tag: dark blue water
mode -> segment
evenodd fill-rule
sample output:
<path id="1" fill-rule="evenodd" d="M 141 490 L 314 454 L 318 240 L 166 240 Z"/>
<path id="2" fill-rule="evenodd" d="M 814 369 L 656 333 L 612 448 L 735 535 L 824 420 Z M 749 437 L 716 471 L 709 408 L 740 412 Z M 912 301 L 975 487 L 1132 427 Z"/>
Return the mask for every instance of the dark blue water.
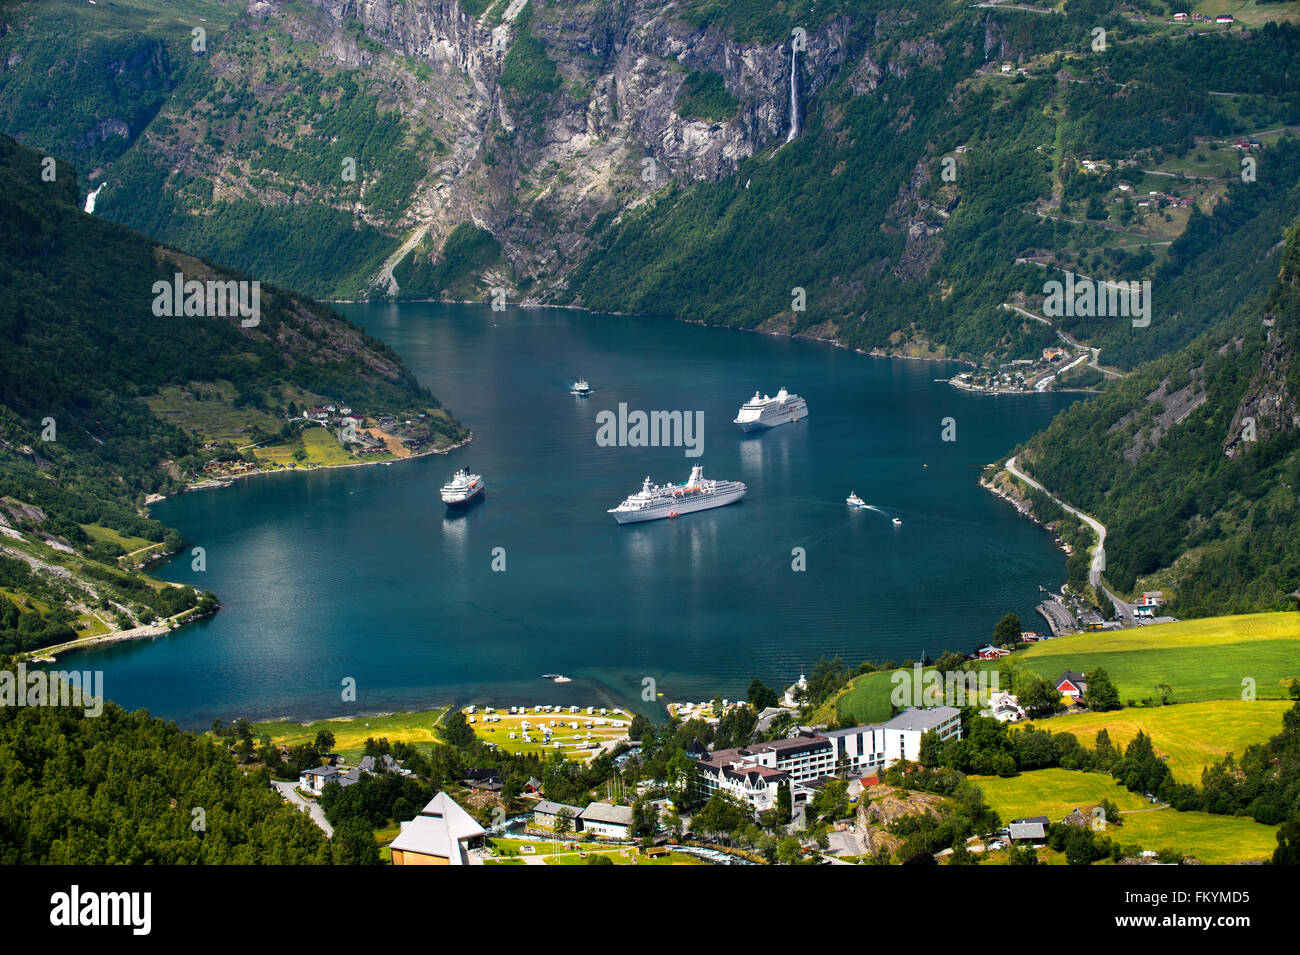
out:
<path id="1" fill-rule="evenodd" d="M 217 717 L 307 717 L 429 707 L 448 700 L 638 702 L 644 677 L 654 678 L 664 700 L 740 694 L 755 675 L 783 687 L 824 654 L 850 662 L 973 649 L 1013 609 L 1032 622 L 1038 584 L 1056 586 L 1064 579 L 1064 558 L 1047 535 L 977 485 L 981 468 L 1045 425 L 1069 397 L 967 395 L 935 380 L 954 373 L 944 364 L 871 358 L 820 344 L 654 320 L 543 310 L 409 304 L 347 307 L 348 316 L 391 344 L 420 378 L 476 435 L 458 452 L 393 465 L 254 478 L 225 489 L 181 495 L 155 508 L 155 514 L 207 550 L 207 572 L 193 573 L 188 556 L 158 569 L 163 577 L 215 591 L 223 605 L 219 615 L 163 639 L 86 652 L 76 664 L 103 668 L 110 698 L 197 726 Z M 709 475 L 747 482 L 744 503 L 671 520 L 619 527 L 606 512 L 650 475 L 658 482 L 684 480 L 697 459 Z M 680 448 L 599 448 L 595 415 L 621 402 L 633 409 L 704 411 L 703 456 L 689 459 Z M 744 399 L 785 386 L 807 398 L 811 417 L 797 424 L 746 437 L 730 422 Z M 462 464 L 485 475 L 487 500 L 462 515 L 448 515 L 438 498 L 439 486 Z M 853 490 L 881 510 L 849 511 L 843 500 Z M 595 389 L 587 400 L 566 393 L 578 375 Z M 941 441 L 942 418 L 955 418 L 957 441 Z M 558 686 L 539 679 L 542 673 L 565 673 L 574 682 Z M 791 570 L 795 547 L 805 548 L 807 571 Z M 356 680 L 357 702 L 341 699 L 344 679 Z M 492 571 L 493 548 L 504 548 L 506 571 Z"/>

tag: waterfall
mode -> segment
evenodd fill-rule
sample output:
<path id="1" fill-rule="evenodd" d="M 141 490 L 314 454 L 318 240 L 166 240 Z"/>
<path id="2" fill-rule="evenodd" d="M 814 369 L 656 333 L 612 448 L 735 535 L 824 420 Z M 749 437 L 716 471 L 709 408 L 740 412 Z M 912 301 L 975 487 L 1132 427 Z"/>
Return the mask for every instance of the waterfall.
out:
<path id="1" fill-rule="evenodd" d="M 100 184 L 94 191 L 88 194 L 85 201 L 84 210 L 86 213 L 93 214 L 94 212 L 96 198 L 99 193 L 105 186 L 106 182 Z"/>
<path id="2" fill-rule="evenodd" d="M 791 42 L 792 60 L 790 79 L 790 126 L 786 141 L 787 143 L 792 141 L 799 136 L 798 89 L 797 56 L 798 48 L 797 39 Z"/>

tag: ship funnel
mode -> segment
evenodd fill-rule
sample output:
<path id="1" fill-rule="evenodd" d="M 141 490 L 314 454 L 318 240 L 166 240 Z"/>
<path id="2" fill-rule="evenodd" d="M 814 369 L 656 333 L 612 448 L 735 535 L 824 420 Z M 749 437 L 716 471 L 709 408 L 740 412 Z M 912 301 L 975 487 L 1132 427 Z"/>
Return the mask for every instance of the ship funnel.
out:
<path id="1" fill-rule="evenodd" d="M 703 478 L 702 471 L 702 465 L 698 465 L 693 466 L 688 482 L 689 485 L 695 485 L 701 482 Z"/>

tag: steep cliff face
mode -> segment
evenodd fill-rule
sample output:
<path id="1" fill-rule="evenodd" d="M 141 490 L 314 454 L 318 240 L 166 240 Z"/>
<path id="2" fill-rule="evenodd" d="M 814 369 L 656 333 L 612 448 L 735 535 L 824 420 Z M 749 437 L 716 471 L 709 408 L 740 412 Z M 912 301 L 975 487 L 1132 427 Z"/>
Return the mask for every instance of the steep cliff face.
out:
<path id="1" fill-rule="evenodd" d="M 1230 436 L 1224 445 L 1225 454 L 1231 458 L 1242 457 L 1251 443 L 1266 442 L 1279 435 L 1300 432 L 1300 226 L 1290 231 L 1279 274 L 1264 311 L 1265 342 L 1259 370 L 1252 380 L 1233 417 Z"/>
<path id="2" fill-rule="evenodd" d="M 436 250 L 457 222 L 470 221 L 491 231 L 503 244 L 505 256 L 525 283 L 555 278 L 585 252 L 589 223 L 603 212 L 618 212 L 673 180 L 712 180 L 734 172 L 738 162 L 785 138 L 790 108 L 791 43 L 766 45 L 737 43 L 719 26 L 692 27 L 658 4 L 642 0 L 619 6 L 586 0 L 563 0 L 529 11 L 526 0 L 495 4 L 476 19 L 453 0 L 311 0 L 326 19 L 324 51 L 348 66 L 364 64 L 367 54 L 348 39 L 353 21 L 389 54 L 433 65 L 444 78 L 454 69 L 467 77 L 462 108 L 454 118 L 456 150 L 396 224 L 426 237 L 419 248 Z M 539 116 L 534 102 L 513 101 L 501 84 L 508 51 L 526 32 L 536 37 L 558 73 L 562 86 Z M 801 94 L 814 97 L 850 56 L 847 18 L 838 18 L 810 34 L 800 56 Z M 734 115 L 718 122 L 684 116 L 678 100 L 690 70 L 718 74 L 738 105 Z M 437 101 L 445 112 L 452 104 L 416 76 L 397 102 Z M 259 0 L 268 15 L 285 5 Z"/>
<path id="3" fill-rule="evenodd" d="M 652 0 L 465 0 L 204 0 L 191 16 L 158 0 L 157 18 L 137 37 L 106 35 L 90 57 L 74 42 L 44 41 L 48 60 L 73 61 L 75 73 L 107 69 L 125 87 L 149 86 L 147 105 L 128 110 L 130 96 L 91 109 L 48 145 L 88 163 L 88 187 L 108 183 L 97 199 L 97 213 L 238 267 L 326 296 L 436 294 L 401 282 L 415 263 L 438 263 L 450 232 L 465 222 L 490 232 L 501 245 L 502 259 L 479 286 L 504 285 L 512 300 L 540 298 L 589 250 L 594 223 L 606 223 L 669 185 L 719 180 L 746 159 L 785 142 L 790 125 L 793 37 L 767 25 L 767 41 L 740 40 L 723 20 L 695 16 L 690 4 L 665 6 Z M 796 83 L 800 100 L 811 101 L 860 53 L 861 20 L 829 15 L 800 31 Z M 17 71 L 34 53 L 17 43 L 0 61 Z M 189 47 L 189 19 L 207 31 L 204 50 Z M 30 30 L 42 14 L 39 5 L 20 4 Z"/>

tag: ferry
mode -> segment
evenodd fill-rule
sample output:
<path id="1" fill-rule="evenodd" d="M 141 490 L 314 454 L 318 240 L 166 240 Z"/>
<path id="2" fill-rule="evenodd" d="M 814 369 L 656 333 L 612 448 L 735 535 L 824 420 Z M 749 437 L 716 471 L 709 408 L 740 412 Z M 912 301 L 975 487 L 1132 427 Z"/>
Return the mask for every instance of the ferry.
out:
<path id="1" fill-rule="evenodd" d="M 481 475 L 469 473 L 463 468 L 456 471 L 452 479 L 441 488 L 441 498 L 450 508 L 466 506 L 482 497 L 486 487 Z"/>
<path id="2" fill-rule="evenodd" d="M 591 389 L 589 383 L 584 379 L 579 379 L 570 387 L 570 393 L 577 396 L 588 397 L 591 393 Z"/>
<path id="3" fill-rule="evenodd" d="M 855 492 L 851 492 L 845 502 L 850 506 L 856 508 L 864 508 L 868 506 Z"/>

